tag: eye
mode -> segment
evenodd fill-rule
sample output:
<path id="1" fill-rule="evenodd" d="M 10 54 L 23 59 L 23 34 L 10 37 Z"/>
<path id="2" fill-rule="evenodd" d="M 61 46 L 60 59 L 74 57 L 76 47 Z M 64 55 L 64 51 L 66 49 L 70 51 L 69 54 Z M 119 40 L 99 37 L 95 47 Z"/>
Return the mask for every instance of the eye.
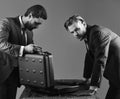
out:
<path id="1" fill-rule="evenodd" d="M 73 31 L 77 32 L 81 29 L 79 28 L 77 28 Z"/>
<path id="2" fill-rule="evenodd" d="M 70 33 L 73 34 L 75 32 L 73 31 Z"/>

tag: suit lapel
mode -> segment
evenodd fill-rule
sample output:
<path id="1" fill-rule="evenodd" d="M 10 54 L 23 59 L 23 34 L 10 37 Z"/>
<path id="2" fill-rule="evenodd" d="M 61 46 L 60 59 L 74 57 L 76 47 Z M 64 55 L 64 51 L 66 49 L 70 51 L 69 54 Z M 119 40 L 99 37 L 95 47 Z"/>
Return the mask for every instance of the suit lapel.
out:
<path id="1" fill-rule="evenodd" d="M 24 43 L 22 41 L 22 36 L 21 31 L 22 31 L 19 19 L 19 16 L 14 19 L 16 26 L 17 33 L 16 31 L 16 33 L 20 44 Z"/>
<path id="2" fill-rule="evenodd" d="M 94 26 L 88 26 L 87 31 L 87 43 L 90 50 L 92 47 L 92 42 L 94 41 L 91 40 L 92 36 L 91 37 L 92 33 L 96 30 L 97 25 L 92 25 Z"/>
<path id="3" fill-rule="evenodd" d="M 14 37 L 14 41 L 13 39 L 14 42 L 19 42 L 16 44 L 23 45 L 25 44 L 22 42 L 22 35 L 21 31 L 22 31 L 21 25 L 19 19 L 19 17 L 14 17 L 16 18 L 10 18 L 9 17 L 12 28 L 12 33 Z M 33 32 L 28 30 L 28 29 L 25 30 L 27 37 L 27 44 L 33 43 Z"/>

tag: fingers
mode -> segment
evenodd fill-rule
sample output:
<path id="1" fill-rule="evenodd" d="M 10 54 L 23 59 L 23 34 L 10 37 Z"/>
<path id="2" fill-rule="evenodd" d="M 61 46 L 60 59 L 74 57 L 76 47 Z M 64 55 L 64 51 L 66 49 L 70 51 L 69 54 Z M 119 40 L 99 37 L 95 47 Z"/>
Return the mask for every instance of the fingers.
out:
<path id="1" fill-rule="evenodd" d="M 42 52 L 42 48 L 35 44 L 30 44 L 26 46 L 25 47 L 25 51 L 29 53 L 40 52 Z"/>
<path id="2" fill-rule="evenodd" d="M 33 46 L 38 49 L 42 49 L 43 48 L 39 46 L 34 44 Z"/>

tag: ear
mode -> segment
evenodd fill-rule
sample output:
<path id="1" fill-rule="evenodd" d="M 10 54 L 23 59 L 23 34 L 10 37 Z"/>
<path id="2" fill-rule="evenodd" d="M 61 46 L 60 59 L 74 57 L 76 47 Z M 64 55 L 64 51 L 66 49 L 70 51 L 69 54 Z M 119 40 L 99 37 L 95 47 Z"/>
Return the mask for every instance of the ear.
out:
<path id="1" fill-rule="evenodd" d="M 29 18 L 33 17 L 31 12 L 28 16 Z"/>

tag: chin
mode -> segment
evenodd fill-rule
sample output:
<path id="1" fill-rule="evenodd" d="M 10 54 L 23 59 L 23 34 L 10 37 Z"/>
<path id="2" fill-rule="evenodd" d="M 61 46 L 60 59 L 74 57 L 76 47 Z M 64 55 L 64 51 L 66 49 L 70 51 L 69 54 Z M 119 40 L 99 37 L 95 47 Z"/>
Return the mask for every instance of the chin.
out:
<path id="1" fill-rule="evenodd" d="M 75 37 L 79 40 L 82 41 L 84 39 L 80 37 Z"/>
<path id="2" fill-rule="evenodd" d="M 33 27 L 29 28 L 29 30 L 33 30 L 38 28 L 36 27 Z"/>
<path id="3" fill-rule="evenodd" d="M 84 39 L 79 39 L 81 41 Z"/>

